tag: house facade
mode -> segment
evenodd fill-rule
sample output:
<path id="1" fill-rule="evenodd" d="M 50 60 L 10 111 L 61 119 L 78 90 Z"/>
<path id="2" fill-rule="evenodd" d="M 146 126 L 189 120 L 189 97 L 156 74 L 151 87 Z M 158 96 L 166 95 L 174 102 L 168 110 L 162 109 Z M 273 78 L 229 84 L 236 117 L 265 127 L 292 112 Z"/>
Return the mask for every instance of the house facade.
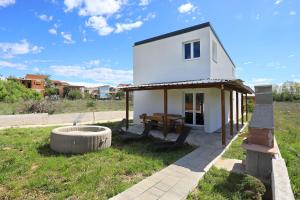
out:
<path id="1" fill-rule="evenodd" d="M 24 86 L 30 89 L 34 90 L 38 92 L 42 95 L 44 96 L 45 92 L 45 81 L 47 77 L 46 75 L 45 75 L 28 74 L 24 77 L 25 78 L 15 79 L 21 82 Z"/>
<path id="2" fill-rule="evenodd" d="M 98 87 L 99 93 L 99 99 L 110 99 L 111 95 L 110 97 L 110 86 L 108 85 L 102 85 L 104 86 L 100 86 Z"/>
<path id="3" fill-rule="evenodd" d="M 185 117 L 185 124 L 190 126 L 203 127 L 207 133 L 213 132 L 221 128 L 222 122 L 227 124 L 230 120 L 230 112 L 235 113 L 233 117 L 233 121 L 237 121 L 242 111 L 240 100 L 243 94 L 251 93 L 251 89 L 243 85 L 241 81 L 237 80 L 235 73 L 235 66 L 233 62 L 209 22 L 158 36 L 135 43 L 133 49 L 133 86 L 127 88 L 127 91 L 134 91 L 134 123 L 139 123 L 141 114 L 145 113 L 148 115 L 164 112 L 170 114 L 178 114 Z M 220 90 L 224 96 L 220 97 Z"/>

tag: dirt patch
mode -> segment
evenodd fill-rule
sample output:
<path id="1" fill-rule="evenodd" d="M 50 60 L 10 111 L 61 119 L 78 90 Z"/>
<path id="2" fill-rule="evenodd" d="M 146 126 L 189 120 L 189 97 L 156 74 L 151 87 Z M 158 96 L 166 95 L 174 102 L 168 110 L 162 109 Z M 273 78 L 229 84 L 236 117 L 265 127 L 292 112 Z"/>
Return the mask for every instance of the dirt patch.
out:
<path id="1" fill-rule="evenodd" d="M 31 170 L 34 171 L 40 166 L 38 165 L 34 163 L 33 163 L 31 167 Z"/>

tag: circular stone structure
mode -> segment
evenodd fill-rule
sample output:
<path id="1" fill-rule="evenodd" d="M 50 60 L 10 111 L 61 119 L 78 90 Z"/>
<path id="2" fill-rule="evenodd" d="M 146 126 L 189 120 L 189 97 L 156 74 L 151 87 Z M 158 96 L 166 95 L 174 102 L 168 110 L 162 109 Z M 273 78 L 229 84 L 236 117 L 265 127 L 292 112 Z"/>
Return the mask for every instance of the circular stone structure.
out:
<path id="1" fill-rule="evenodd" d="M 53 129 L 51 133 L 50 144 L 51 149 L 55 151 L 55 152 L 76 154 L 89 152 L 107 148 L 111 146 L 111 129 L 103 126 L 64 126 L 66 127 L 61 127 Z"/>

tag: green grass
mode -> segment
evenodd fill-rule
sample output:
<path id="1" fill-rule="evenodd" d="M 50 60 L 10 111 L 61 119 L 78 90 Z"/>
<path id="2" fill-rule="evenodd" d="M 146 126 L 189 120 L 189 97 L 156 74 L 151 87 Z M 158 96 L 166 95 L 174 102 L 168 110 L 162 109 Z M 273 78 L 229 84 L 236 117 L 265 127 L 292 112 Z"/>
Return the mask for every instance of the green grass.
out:
<path id="1" fill-rule="evenodd" d="M 151 151 L 146 148 L 148 144 L 153 143 L 152 139 L 141 142 L 136 142 L 128 144 L 122 143 L 117 135 L 113 134 L 112 147 L 102 151 L 89 153 L 81 155 L 66 155 L 54 153 L 49 147 L 49 138 L 50 132 L 53 127 L 48 128 L 9 129 L 0 131 L 0 199 L 63 199 L 67 198 L 74 199 L 106 199 L 119 193 L 146 177 L 172 163 L 192 150 L 194 148 L 186 147 L 177 151 L 157 153 Z M 115 123 L 105 124 L 110 127 L 114 127 Z"/>
<path id="2" fill-rule="evenodd" d="M 289 174 L 292 184 L 292 188 L 296 199 L 300 199 L 300 103 L 286 102 L 275 102 L 275 134 L 277 142 L 283 158 L 285 159 Z"/>
<path id="3" fill-rule="evenodd" d="M 240 135 L 238 135 L 237 139 L 233 142 L 228 150 L 224 153 L 222 157 L 225 158 L 230 158 L 242 160 L 246 158 L 246 152 L 242 147 L 241 149 L 241 145 L 243 141 L 243 139 L 247 136 L 248 130 L 248 125 Z M 252 115 L 250 112 L 248 115 L 248 120 L 250 120 Z"/>
<path id="4" fill-rule="evenodd" d="M 196 189 L 191 193 L 189 195 L 187 199 L 190 200 L 227 200 L 232 199 L 230 200 L 253 199 L 259 199 L 260 195 L 255 194 L 263 194 L 266 189 L 264 185 L 257 179 L 251 176 L 242 174 L 232 173 L 222 169 L 218 169 L 213 166 L 205 175 L 203 179 L 199 183 Z"/>
<path id="5" fill-rule="evenodd" d="M 300 164 L 299 166 L 300 160 L 300 103 L 292 102 L 275 102 L 274 105 L 275 134 L 277 142 L 283 158 L 285 159 L 287 166 L 292 185 L 292 188 L 296 199 L 300 199 Z M 222 156 L 226 158 L 244 159 L 246 154 L 245 155 L 245 150 L 241 148 L 242 138 L 246 136 L 246 134 L 242 134 L 236 141 L 235 140 L 229 150 Z"/>
<path id="6" fill-rule="evenodd" d="M 55 106 L 55 110 L 54 114 L 65 113 L 86 112 L 95 111 L 116 111 L 125 110 L 125 100 L 97 100 L 96 103 L 95 108 L 91 108 L 87 107 L 87 102 L 89 101 L 85 99 L 79 100 L 64 100 L 54 101 Z M 0 102 L 0 115 L 17 114 L 22 110 L 23 102 L 12 103 L 8 103 Z M 132 104 L 130 101 L 130 110 L 132 110 Z"/>

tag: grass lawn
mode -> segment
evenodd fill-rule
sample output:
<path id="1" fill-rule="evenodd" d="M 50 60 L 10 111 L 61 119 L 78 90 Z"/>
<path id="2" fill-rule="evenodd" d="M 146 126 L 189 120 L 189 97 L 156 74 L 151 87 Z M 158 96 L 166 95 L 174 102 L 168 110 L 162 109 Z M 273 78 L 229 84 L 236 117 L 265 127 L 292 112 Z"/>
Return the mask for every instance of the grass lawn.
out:
<path id="1" fill-rule="evenodd" d="M 95 108 L 91 108 L 87 107 L 87 104 L 88 100 L 84 99 L 80 100 L 61 100 L 52 102 L 54 103 L 55 110 L 54 114 L 63 113 L 88 112 L 91 111 L 114 111 L 125 110 L 125 100 L 98 100 L 97 99 Z M 12 103 L 8 103 L 0 102 L 0 115 L 17 114 L 22 110 L 23 102 Z M 132 110 L 132 103 L 130 103 L 130 110 Z"/>
<path id="2" fill-rule="evenodd" d="M 230 200 L 253 199 L 259 199 L 259 193 L 260 194 L 264 193 L 266 189 L 264 185 L 254 177 L 242 174 L 232 173 L 222 169 L 218 169 L 213 166 L 209 171 L 199 183 L 196 190 L 190 194 L 187 199 L 190 200 L 225 200 L 232 199 Z M 253 198 L 257 196 L 258 198 Z"/>
<path id="3" fill-rule="evenodd" d="M 300 103 L 286 102 L 274 102 L 275 133 L 276 139 L 280 149 L 283 158 L 285 159 L 292 184 L 292 188 L 296 199 L 300 199 L 300 169 L 299 165 L 300 161 Z M 245 150 L 241 148 L 242 139 L 246 135 L 241 135 L 232 145 L 228 151 L 222 156 L 228 158 L 245 159 Z"/>
<path id="4" fill-rule="evenodd" d="M 149 143 L 153 142 L 152 138 L 146 141 L 127 144 L 122 143 L 117 136 L 113 134 L 113 138 L 112 147 L 99 152 L 95 152 L 81 155 L 66 155 L 54 153 L 49 147 L 49 135 L 52 128 L 9 129 L 0 131 L 0 199 L 63 199 L 67 198 L 72 199 L 106 199 L 117 194 L 146 177 L 172 163 L 184 155 L 193 150 L 190 146 L 177 151 L 158 153 L 152 152 L 146 148 Z M 116 123 L 102 124 L 113 128 Z"/>

